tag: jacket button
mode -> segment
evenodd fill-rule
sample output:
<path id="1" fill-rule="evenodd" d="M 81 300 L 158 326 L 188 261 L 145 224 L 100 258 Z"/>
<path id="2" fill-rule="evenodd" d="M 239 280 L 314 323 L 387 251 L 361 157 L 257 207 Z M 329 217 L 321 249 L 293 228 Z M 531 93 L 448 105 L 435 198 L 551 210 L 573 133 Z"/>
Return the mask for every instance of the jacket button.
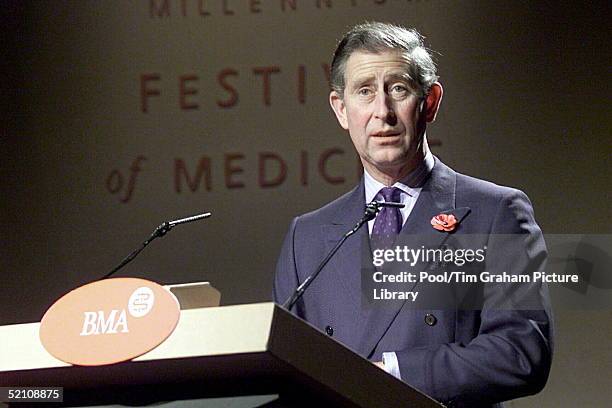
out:
<path id="1" fill-rule="evenodd" d="M 434 326 L 436 324 L 437 320 L 437 318 L 432 314 L 428 314 L 430 313 L 426 314 L 424 320 L 426 324 L 430 326 Z"/>
<path id="2" fill-rule="evenodd" d="M 332 327 L 328 325 L 328 326 L 325 327 L 325 331 L 329 336 L 333 336 L 334 331 L 333 327 Z"/>

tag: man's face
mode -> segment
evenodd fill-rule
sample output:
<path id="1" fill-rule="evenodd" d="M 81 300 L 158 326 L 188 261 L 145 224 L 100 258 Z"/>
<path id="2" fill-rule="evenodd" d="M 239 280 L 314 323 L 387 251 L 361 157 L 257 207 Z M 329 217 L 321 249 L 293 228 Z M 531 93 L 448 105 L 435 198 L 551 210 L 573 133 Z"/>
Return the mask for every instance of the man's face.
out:
<path id="1" fill-rule="evenodd" d="M 417 153 L 421 147 L 427 118 L 421 109 L 426 100 L 419 97 L 413 83 L 408 76 L 409 68 L 409 59 L 400 51 L 391 50 L 376 54 L 359 51 L 353 52 L 346 62 L 345 75 L 345 90 L 341 97 L 333 91 L 330 97 L 330 102 L 342 127 L 348 130 L 353 143 L 365 168 L 372 174 L 383 172 L 387 174 L 401 172 L 403 168 L 413 167 L 418 159 Z"/>

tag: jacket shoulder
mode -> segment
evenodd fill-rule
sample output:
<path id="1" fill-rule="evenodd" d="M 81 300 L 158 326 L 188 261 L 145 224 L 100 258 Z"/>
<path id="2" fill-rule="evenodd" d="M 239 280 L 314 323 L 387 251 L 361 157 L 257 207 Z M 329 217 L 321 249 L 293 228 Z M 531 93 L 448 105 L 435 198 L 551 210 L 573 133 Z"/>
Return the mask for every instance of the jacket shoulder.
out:
<path id="1" fill-rule="evenodd" d="M 531 201 L 523 191 L 515 188 L 499 185 L 492 182 L 457 173 L 456 207 L 470 207 L 472 219 L 488 220 L 492 232 L 503 233 L 509 233 L 540 232 L 535 216 Z"/>
<path id="2" fill-rule="evenodd" d="M 481 200 L 489 200 L 497 202 L 506 198 L 520 195 L 525 196 L 525 193 L 518 189 L 511 187 L 501 185 L 485 180 L 459 173 L 457 173 L 457 190 L 466 195 L 478 197 Z"/>

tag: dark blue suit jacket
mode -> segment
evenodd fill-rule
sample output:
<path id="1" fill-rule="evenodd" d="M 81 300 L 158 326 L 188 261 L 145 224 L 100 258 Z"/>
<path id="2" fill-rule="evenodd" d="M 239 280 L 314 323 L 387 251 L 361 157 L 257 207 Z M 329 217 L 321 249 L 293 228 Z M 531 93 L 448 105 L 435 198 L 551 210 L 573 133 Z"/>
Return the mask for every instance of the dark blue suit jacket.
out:
<path id="1" fill-rule="evenodd" d="M 537 306 L 526 310 L 507 310 L 415 309 L 400 301 L 383 308 L 363 308 L 361 294 L 362 242 L 368 241 L 368 229 L 364 226 L 357 234 L 349 238 L 296 305 L 295 313 L 321 330 L 333 328 L 333 338 L 370 360 L 380 361 L 383 352 L 393 351 L 397 353 L 402 380 L 443 403 L 453 406 L 492 406 L 498 402 L 538 392 L 547 381 L 552 355 L 552 319 L 546 286 L 530 287 Z M 461 221 L 453 234 L 519 234 L 521 244 L 499 250 L 493 257 L 515 269 L 541 270 L 547 254 L 541 231 L 534 219 L 531 203 L 524 193 L 457 173 L 435 158 L 436 162 L 401 233 L 437 235 L 441 241 L 448 233 L 434 231 L 430 223 L 432 217 L 443 212 L 452 212 Z M 274 300 L 280 303 L 286 300 L 299 283 L 312 273 L 331 248 L 363 215 L 365 200 L 363 180 L 355 189 L 322 208 L 293 219 L 278 262 L 274 286 Z M 504 296 L 494 284 L 486 291 L 488 299 Z"/>

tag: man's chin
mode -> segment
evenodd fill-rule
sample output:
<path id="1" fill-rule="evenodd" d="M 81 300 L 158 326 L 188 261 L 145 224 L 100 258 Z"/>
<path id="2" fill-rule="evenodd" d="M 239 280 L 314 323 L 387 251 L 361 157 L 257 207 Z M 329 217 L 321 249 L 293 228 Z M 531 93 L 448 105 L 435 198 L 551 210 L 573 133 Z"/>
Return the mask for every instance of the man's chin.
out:
<path id="1" fill-rule="evenodd" d="M 394 154 L 380 155 L 374 156 L 370 162 L 370 163 L 380 169 L 392 169 L 404 166 L 409 162 L 409 157 L 399 154 L 396 151 Z"/>

